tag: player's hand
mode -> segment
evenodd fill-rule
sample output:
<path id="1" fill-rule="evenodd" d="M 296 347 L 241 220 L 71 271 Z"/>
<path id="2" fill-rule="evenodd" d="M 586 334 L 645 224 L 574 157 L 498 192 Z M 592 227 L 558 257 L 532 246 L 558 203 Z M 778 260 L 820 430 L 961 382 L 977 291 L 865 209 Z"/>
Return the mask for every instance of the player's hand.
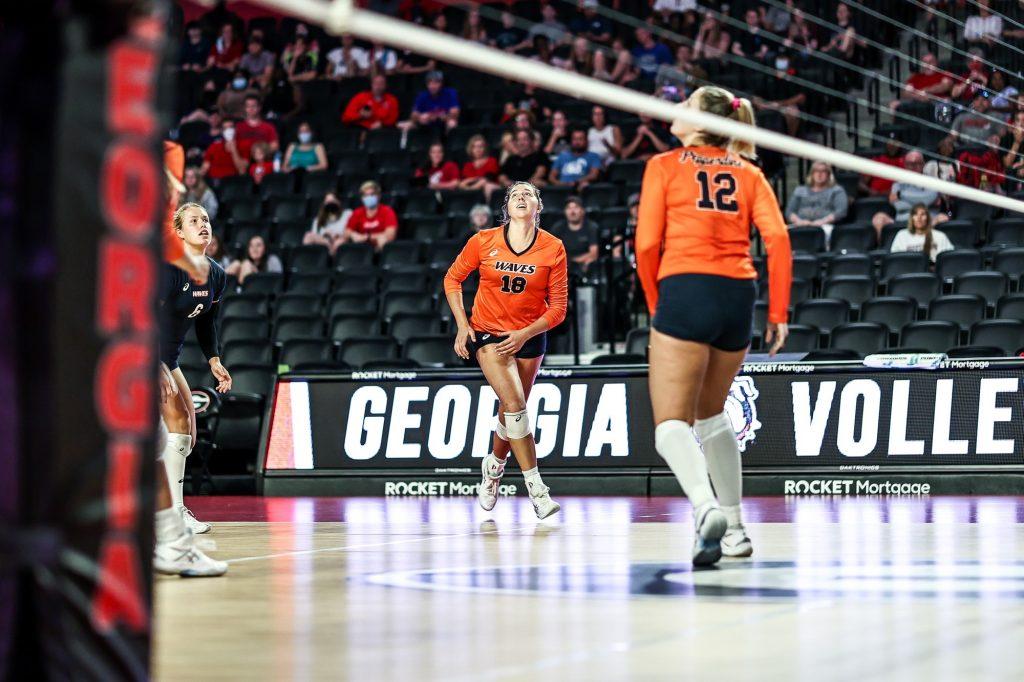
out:
<path id="1" fill-rule="evenodd" d="M 174 396 L 178 394 L 178 386 L 166 364 L 161 362 L 159 365 L 159 376 L 160 398 L 161 404 L 165 404 Z"/>
<path id="2" fill-rule="evenodd" d="M 211 372 L 218 382 L 217 387 L 217 391 L 221 393 L 226 393 L 232 388 L 232 379 L 229 372 L 222 364 L 219 358 L 211 358 L 210 365 Z"/>
<path id="3" fill-rule="evenodd" d="M 773 356 L 777 354 L 779 350 L 783 347 L 788 336 L 788 323 L 768 323 L 765 335 L 765 342 L 770 344 L 769 356 Z"/>
<path id="4" fill-rule="evenodd" d="M 467 344 L 467 339 L 476 342 L 475 332 L 470 326 L 459 327 L 454 345 L 455 353 L 461 358 L 465 360 L 471 359 Z"/>
<path id="5" fill-rule="evenodd" d="M 498 354 L 505 355 L 515 355 L 530 338 L 523 329 L 514 331 L 505 331 L 500 334 L 503 336 L 507 336 L 506 340 L 497 344 L 495 350 Z"/>

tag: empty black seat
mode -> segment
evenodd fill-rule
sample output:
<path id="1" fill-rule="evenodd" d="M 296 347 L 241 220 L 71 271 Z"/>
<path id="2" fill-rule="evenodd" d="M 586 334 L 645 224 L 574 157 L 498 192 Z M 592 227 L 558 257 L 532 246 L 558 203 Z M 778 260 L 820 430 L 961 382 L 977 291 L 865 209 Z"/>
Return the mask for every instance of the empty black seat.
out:
<path id="1" fill-rule="evenodd" d="M 902 296 L 915 300 L 919 307 L 924 308 L 930 301 L 941 293 L 941 283 L 937 276 L 929 273 L 919 273 L 894 276 L 888 283 L 887 292 L 890 296 Z"/>
<path id="2" fill-rule="evenodd" d="M 414 313 L 431 312 L 435 310 L 434 300 L 431 294 L 401 292 L 394 292 L 383 295 L 380 315 L 389 321 L 396 313 Z"/>
<path id="3" fill-rule="evenodd" d="M 295 178 L 294 174 L 282 172 L 270 173 L 264 176 L 257 188 L 260 195 L 265 198 L 276 197 L 289 197 L 295 194 Z"/>
<path id="4" fill-rule="evenodd" d="M 275 319 L 287 316 L 320 316 L 323 311 L 323 305 L 322 298 L 314 295 L 298 293 L 287 293 L 277 297 L 274 308 L 274 315 Z"/>
<path id="5" fill-rule="evenodd" d="M 274 328 L 273 339 L 276 344 L 283 344 L 292 339 L 319 338 L 323 337 L 323 319 L 318 315 L 305 315 L 301 316 L 285 316 L 278 318 Z"/>
<path id="6" fill-rule="evenodd" d="M 418 242 L 410 241 L 395 241 L 385 245 L 381 251 L 380 258 L 380 264 L 385 267 L 392 266 L 414 265 L 420 262 L 421 254 L 421 246 Z"/>
<path id="7" fill-rule="evenodd" d="M 221 304 L 221 315 L 224 319 L 231 317 L 260 317 L 269 315 L 269 299 L 267 295 L 258 293 L 245 293 L 241 294 L 233 294 L 224 298 Z"/>
<path id="8" fill-rule="evenodd" d="M 221 324 L 220 338 L 226 344 L 234 340 L 253 339 L 269 339 L 270 327 L 270 322 L 265 316 L 256 318 L 235 318 L 225 319 Z"/>
<path id="9" fill-rule="evenodd" d="M 243 364 L 234 366 L 230 369 L 232 377 L 232 390 L 242 393 L 257 394 L 264 397 L 272 391 L 276 373 L 272 366 L 260 364 L 252 365 Z"/>
<path id="10" fill-rule="evenodd" d="M 1012 280 L 1019 280 L 1024 273 L 1024 247 L 1011 247 L 1004 248 L 996 252 L 993 259 L 992 269 L 1003 273 Z"/>
<path id="11" fill-rule="evenodd" d="M 327 317 L 332 318 L 337 315 L 341 314 L 360 313 L 373 313 L 375 316 L 379 306 L 377 297 L 373 295 L 369 295 L 362 293 L 336 293 L 331 296 L 328 302 Z"/>
<path id="12" fill-rule="evenodd" d="M 825 234 L 821 227 L 795 227 L 788 230 L 792 250 L 796 252 L 817 253 L 825 250 Z"/>
<path id="13" fill-rule="evenodd" d="M 876 235 L 873 227 L 869 225 L 841 225 L 834 228 L 830 242 L 830 251 L 838 253 L 846 253 L 850 252 L 865 253 L 874 248 Z"/>
<path id="14" fill-rule="evenodd" d="M 252 364 L 269 365 L 273 363 L 273 345 L 269 339 L 244 339 L 225 342 L 223 349 L 223 363 L 230 368 L 240 364 Z"/>
<path id="15" fill-rule="evenodd" d="M 274 295 L 282 291 L 284 280 L 282 273 L 260 272 L 248 276 L 243 283 L 242 288 L 245 293 L 260 293 L 268 295 Z"/>
<path id="16" fill-rule="evenodd" d="M 373 361 L 399 358 L 399 346 L 396 340 L 389 336 L 366 336 L 349 338 L 342 340 L 339 346 L 337 359 L 352 366 L 361 367 Z"/>
<path id="17" fill-rule="evenodd" d="M 829 347 L 833 349 L 853 351 L 862 357 L 878 352 L 888 346 L 888 339 L 889 333 L 888 328 L 880 324 L 871 322 L 856 322 L 842 325 L 832 330 Z"/>
<path id="18" fill-rule="evenodd" d="M 1014 294 L 1007 294 L 1001 297 L 997 303 L 997 317 L 1004 319 L 1024 319 L 1024 293 L 1018 293 Z"/>
<path id="19" fill-rule="evenodd" d="M 789 326 L 789 333 L 782 351 L 785 352 L 808 352 L 814 350 L 818 347 L 820 334 L 819 330 L 815 327 L 797 324 L 793 324 Z"/>
<path id="20" fill-rule="evenodd" d="M 381 289 L 383 293 L 394 292 L 422 292 L 428 290 L 429 269 L 419 266 L 403 266 L 385 270 Z"/>
<path id="21" fill-rule="evenodd" d="M 339 314 L 331 318 L 329 330 L 329 337 L 336 342 L 340 342 L 347 338 L 369 336 L 380 334 L 380 321 L 375 313 L 364 312 L 360 313 Z"/>
<path id="22" fill-rule="evenodd" d="M 293 221 L 306 218 L 307 208 L 307 202 L 306 198 L 291 197 L 286 198 L 278 198 L 272 199 L 273 207 L 270 213 L 270 217 L 276 222 L 281 221 Z"/>
<path id="23" fill-rule="evenodd" d="M 794 323 L 817 327 L 824 332 L 829 332 L 834 328 L 847 322 L 850 310 L 850 304 L 847 300 L 828 298 L 813 299 L 802 302 L 796 306 L 793 318 Z"/>
<path id="24" fill-rule="evenodd" d="M 818 258 L 814 254 L 800 253 L 794 253 L 792 260 L 792 274 L 794 278 L 798 278 L 809 281 L 814 281 L 820 279 L 820 264 Z M 763 260 L 755 261 L 758 266 L 759 277 L 763 277 L 766 273 L 766 264 Z"/>
<path id="25" fill-rule="evenodd" d="M 976 246 L 980 239 L 980 231 L 977 224 L 973 221 L 969 220 L 951 220 L 941 224 L 936 228 L 945 234 L 957 249 L 972 249 Z"/>
<path id="26" fill-rule="evenodd" d="M 932 353 L 943 353 L 948 349 L 958 345 L 960 333 L 960 327 L 954 322 L 934 320 L 936 321 L 922 321 L 912 322 L 904 326 L 901 331 L 900 346 L 907 348 L 922 348 Z"/>
<path id="27" fill-rule="evenodd" d="M 953 288 L 954 293 L 967 294 L 975 294 L 981 296 L 988 304 L 993 306 L 1007 289 L 1007 276 L 1000 272 L 981 271 L 961 274 L 955 278 Z"/>
<path id="28" fill-rule="evenodd" d="M 335 266 L 340 268 L 356 266 L 369 266 L 373 264 L 374 250 L 372 245 L 368 243 L 347 243 L 339 246 L 335 254 Z"/>
<path id="29" fill-rule="evenodd" d="M 822 288 L 822 294 L 823 298 L 840 299 L 848 301 L 852 307 L 857 308 L 865 301 L 874 296 L 875 290 L 874 282 L 870 277 L 849 275 L 830 278 L 825 281 Z"/>
<path id="30" fill-rule="evenodd" d="M 904 274 L 928 273 L 929 259 L 924 253 L 897 252 L 896 253 L 888 253 L 883 256 L 881 263 L 880 281 L 885 284 L 893 277 Z"/>
<path id="31" fill-rule="evenodd" d="M 855 276 L 871 278 L 873 274 L 873 266 L 871 258 L 867 255 L 862 253 L 852 253 L 839 255 L 829 260 L 827 268 L 827 276 L 831 278 L 839 276 Z"/>
<path id="32" fill-rule="evenodd" d="M 448 235 L 448 219 L 444 216 L 418 216 L 414 214 L 406 223 L 406 232 L 412 240 L 423 242 L 445 239 Z"/>
<path id="33" fill-rule="evenodd" d="M 280 364 L 286 365 L 293 368 L 299 365 L 328 362 L 332 360 L 333 346 L 330 341 L 321 338 L 307 339 L 300 339 L 296 338 L 288 341 L 283 344 L 280 357 Z"/>
<path id="34" fill-rule="evenodd" d="M 424 335 L 409 339 L 404 346 L 403 357 L 414 360 L 424 366 L 437 365 L 448 367 L 459 367 L 464 365 L 463 360 L 456 355 L 453 346 L 453 339 L 447 335 Z"/>
<path id="35" fill-rule="evenodd" d="M 949 358 L 987 358 L 1000 357 L 1004 356 L 1004 352 L 1000 349 L 995 347 L 970 345 L 958 346 L 946 350 L 946 352 Z"/>
<path id="36" fill-rule="evenodd" d="M 375 295 L 380 286 L 381 271 L 372 266 L 355 266 L 336 271 L 333 278 L 332 291 L 336 293 L 358 293 Z"/>
<path id="37" fill-rule="evenodd" d="M 1000 348 L 1006 355 L 1011 355 L 1024 346 L 1024 320 L 1018 319 L 991 319 L 977 322 L 971 329 L 970 337 L 972 345 L 990 346 Z"/>
<path id="38" fill-rule="evenodd" d="M 914 320 L 917 313 L 917 303 L 912 299 L 900 296 L 885 296 L 869 299 L 862 304 L 860 312 L 860 321 L 875 322 L 887 327 L 893 333 L 898 332 L 905 324 Z"/>
<path id="39" fill-rule="evenodd" d="M 936 259 L 936 273 L 944 282 L 951 282 L 958 276 L 965 273 L 981 270 L 982 266 L 982 256 L 979 251 L 972 249 L 958 249 L 939 253 Z"/>
<path id="40" fill-rule="evenodd" d="M 294 294 L 304 294 L 322 297 L 327 294 L 331 287 L 332 277 L 331 271 L 327 270 L 320 270 L 311 272 L 291 274 L 288 279 L 287 292 Z"/>
<path id="41" fill-rule="evenodd" d="M 634 328 L 627 333 L 625 345 L 625 352 L 632 354 L 647 356 L 647 351 L 649 344 L 649 340 L 650 332 L 649 328 Z"/>
<path id="42" fill-rule="evenodd" d="M 447 269 L 454 261 L 465 245 L 463 242 L 455 240 L 444 240 L 431 243 L 427 249 L 426 262 L 428 265 L 441 267 Z"/>
<path id="43" fill-rule="evenodd" d="M 1024 220 L 1016 219 L 1003 219 L 993 221 L 989 224 L 988 235 L 988 243 L 994 245 L 1024 246 Z"/>
<path id="44" fill-rule="evenodd" d="M 388 330 L 392 336 L 404 345 L 410 339 L 420 335 L 440 335 L 443 330 L 443 320 L 437 315 L 433 313 L 398 313 L 392 317 Z"/>
<path id="45" fill-rule="evenodd" d="M 985 315 L 986 303 L 984 299 L 979 296 L 971 294 L 954 294 L 938 297 L 931 302 L 928 307 L 928 320 L 946 321 L 956 323 L 962 330 L 967 331 L 976 322 L 983 319 Z"/>
<path id="46" fill-rule="evenodd" d="M 306 272 L 314 270 L 323 270 L 329 268 L 330 264 L 330 256 L 326 247 L 319 245 L 300 245 L 292 248 L 291 252 L 288 259 L 288 269 L 293 272 Z"/>

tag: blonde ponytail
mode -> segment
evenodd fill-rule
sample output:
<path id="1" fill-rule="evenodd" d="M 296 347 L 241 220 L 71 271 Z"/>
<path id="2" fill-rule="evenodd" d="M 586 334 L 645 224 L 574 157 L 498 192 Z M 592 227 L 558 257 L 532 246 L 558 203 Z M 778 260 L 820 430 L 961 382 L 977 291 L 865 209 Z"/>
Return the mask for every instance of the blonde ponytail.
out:
<path id="1" fill-rule="evenodd" d="M 754 109 L 749 99 L 736 97 L 729 91 L 717 86 L 702 86 L 692 93 L 691 98 L 696 98 L 700 110 L 751 125 L 756 125 Z M 699 131 L 685 142 L 691 145 L 707 145 L 719 147 L 750 160 L 757 159 L 756 147 L 751 141 L 718 135 L 704 131 Z"/>
<path id="2" fill-rule="evenodd" d="M 757 153 L 755 144 L 748 140 L 734 138 L 730 138 L 727 148 L 729 151 L 745 158 L 752 160 L 757 158 Z M 756 126 L 755 112 L 752 104 L 748 98 L 738 98 L 739 106 L 734 109 L 732 117 L 739 122 L 754 126 Z"/>

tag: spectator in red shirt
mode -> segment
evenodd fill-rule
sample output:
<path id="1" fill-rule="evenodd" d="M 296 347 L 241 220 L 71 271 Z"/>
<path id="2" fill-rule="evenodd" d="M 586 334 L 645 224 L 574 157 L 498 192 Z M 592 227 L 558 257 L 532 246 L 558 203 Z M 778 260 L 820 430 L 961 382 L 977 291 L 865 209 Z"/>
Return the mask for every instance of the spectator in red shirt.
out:
<path id="1" fill-rule="evenodd" d="M 245 98 L 244 109 L 246 118 L 237 125 L 237 134 L 239 141 L 251 144 L 258 142 L 265 142 L 268 146 L 271 154 L 276 153 L 279 148 L 278 134 L 276 128 L 262 118 L 260 99 L 257 95 L 250 95 Z"/>
<path id="2" fill-rule="evenodd" d="M 884 152 L 872 158 L 873 161 L 901 168 L 905 168 L 904 155 L 901 146 L 894 133 L 890 133 Z M 862 193 L 872 196 L 889 196 L 894 181 L 878 177 L 864 175 L 861 179 L 859 188 Z"/>
<path id="3" fill-rule="evenodd" d="M 1000 139 L 998 135 L 993 135 L 988 138 L 986 147 L 981 149 L 976 148 L 963 150 L 958 157 L 959 167 L 957 178 L 957 183 L 987 191 L 1002 194 L 1005 180 L 1004 168 L 999 150 Z"/>
<path id="4" fill-rule="evenodd" d="M 953 87 L 953 78 L 949 73 L 939 70 L 936 56 L 932 53 L 927 53 L 921 57 L 922 67 L 920 71 L 914 73 L 909 77 L 900 97 L 890 102 L 890 108 L 896 111 L 902 103 L 913 101 L 921 102 L 934 101 L 938 98 L 945 98 Z"/>
<path id="5" fill-rule="evenodd" d="M 218 180 L 224 177 L 245 173 L 248 167 L 248 162 L 250 145 L 236 139 L 236 132 L 234 122 L 230 119 L 224 121 L 222 125 L 222 138 L 212 143 L 206 150 L 201 170 L 204 176 L 211 179 Z"/>
<path id="6" fill-rule="evenodd" d="M 372 243 L 376 251 L 380 251 L 384 245 L 394 240 L 397 234 L 398 225 L 397 216 L 391 207 L 380 203 L 381 187 L 376 181 L 366 181 L 360 187 L 361 200 L 363 205 L 355 209 L 350 217 L 344 234 L 342 238 L 342 243 L 349 242 L 361 243 L 366 242 Z"/>
<path id="7" fill-rule="evenodd" d="M 260 184 L 266 175 L 274 172 L 274 165 L 269 156 L 269 148 L 266 142 L 257 142 L 252 145 L 251 154 L 251 161 L 249 165 L 248 172 L 256 185 Z"/>
<path id="8" fill-rule="evenodd" d="M 358 126 L 371 130 L 383 127 L 394 127 L 398 119 L 399 111 L 399 104 L 396 98 L 386 91 L 387 83 L 385 76 L 379 74 L 373 77 L 370 90 L 358 93 L 349 101 L 342 115 L 342 121 L 347 124 Z"/>
<path id="9" fill-rule="evenodd" d="M 211 48 L 207 64 L 208 68 L 217 68 L 229 71 L 233 71 L 238 68 L 239 63 L 243 55 L 243 47 L 241 42 L 235 38 L 233 25 L 226 23 L 222 26 L 221 33 Z"/>
<path id="10" fill-rule="evenodd" d="M 950 92 L 952 99 L 965 104 L 972 102 L 977 94 L 988 85 L 989 73 L 985 68 L 982 58 L 974 49 L 968 51 L 971 55 L 967 65 L 968 72 L 963 76 L 958 78 L 956 83 L 952 88 Z"/>
<path id="11" fill-rule="evenodd" d="M 492 192 L 502 187 L 497 181 L 500 170 L 497 160 L 489 153 L 485 138 L 478 134 L 471 137 L 467 144 L 466 152 L 469 160 L 462 166 L 462 179 L 458 184 L 459 189 L 470 190 L 483 189 L 485 197 L 489 202 Z"/>
<path id="12" fill-rule="evenodd" d="M 448 190 L 455 189 L 459 186 L 460 176 L 458 166 L 452 161 L 445 158 L 444 146 L 439 142 L 434 142 L 429 148 L 427 162 L 417 169 L 415 178 L 425 181 L 428 188 L 436 190 Z"/>

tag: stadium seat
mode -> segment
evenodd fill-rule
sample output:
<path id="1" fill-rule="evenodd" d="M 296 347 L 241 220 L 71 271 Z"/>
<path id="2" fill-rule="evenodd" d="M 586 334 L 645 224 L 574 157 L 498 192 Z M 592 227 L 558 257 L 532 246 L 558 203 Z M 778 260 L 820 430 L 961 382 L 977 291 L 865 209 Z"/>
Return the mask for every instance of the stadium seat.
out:
<path id="1" fill-rule="evenodd" d="M 1007 355 L 1014 354 L 1019 348 L 1024 347 L 1024 320 L 1018 319 L 991 319 L 977 322 L 971 329 L 970 338 L 972 345 L 990 346 L 999 348 Z"/>
<path id="2" fill-rule="evenodd" d="M 936 273 L 943 282 L 952 282 L 957 276 L 969 272 L 982 270 L 982 256 L 979 251 L 972 249 L 957 249 L 940 253 L 936 257 Z"/>
<path id="3" fill-rule="evenodd" d="M 945 351 L 949 358 L 986 358 L 1001 357 L 1006 354 L 999 348 L 987 346 L 966 345 L 968 346 L 956 346 Z"/>
<path id="4" fill-rule="evenodd" d="M 436 241 L 428 246 L 425 260 L 428 265 L 442 268 L 446 270 L 454 261 L 465 245 L 462 241 L 450 240 Z"/>
<path id="5" fill-rule="evenodd" d="M 875 214 L 881 212 L 892 216 L 894 210 L 887 197 L 883 196 L 874 196 L 856 199 L 853 203 L 849 217 L 856 221 L 865 222 L 870 222 Z"/>
<path id="6" fill-rule="evenodd" d="M 480 204 L 486 204 L 485 198 L 483 192 L 478 190 L 465 191 L 465 190 L 447 192 L 444 197 L 444 206 L 445 212 L 451 220 L 457 220 L 468 221 L 468 215 L 473 206 Z"/>
<path id="7" fill-rule="evenodd" d="M 223 363 L 230 368 L 237 365 L 246 364 L 271 365 L 274 360 L 274 348 L 272 343 L 267 339 L 254 338 L 250 339 L 236 340 L 225 343 L 223 347 Z"/>
<path id="8" fill-rule="evenodd" d="M 351 266 L 335 272 L 332 285 L 332 293 L 358 293 L 375 295 L 379 289 L 382 272 L 373 266 Z"/>
<path id="9" fill-rule="evenodd" d="M 455 354 L 452 338 L 447 335 L 422 335 L 408 340 L 403 349 L 403 357 L 414 360 L 424 366 L 463 367 L 464 361 Z"/>
<path id="10" fill-rule="evenodd" d="M 922 321 L 912 322 L 904 326 L 900 335 L 900 346 L 908 348 L 921 348 L 933 353 L 943 353 L 948 349 L 959 345 L 960 329 L 955 322 L 937 321 Z"/>
<path id="11" fill-rule="evenodd" d="M 323 301 L 321 297 L 314 295 L 298 293 L 287 293 L 277 297 L 274 307 L 274 318 L 278 319 L 285 316 L 321 316 L 323 311 Z"/>
<path id="12" fill-rule="evenodd" d="M 619 188 L 616 184 L 599 182 L 588 186 L 584 189 L 582 197 L 587 211 L 600 210 L 607 208 L 614 208 L 622 204 L 622 200 L 619 195 Z"/>
<path id="13" fill-rule="evenodd" d="M 342 340 L 339 346 L 337 359 L 355 367 L 362 367 L 373 361 L 394 359 L 399 357 L 399 347 L 397 341 L 389 336 L 367 336 L 347 338 Z"/>
<path id="14" fill-rule="evenodd" d="M 610 182 L 621 184 L 629 184 L 641 182 L 644 168 L 644 162 L 633 160 L 619 160 L 613 162 L 608 168 L 607 177 Z"/>
<path id="15" fill-rule="evenodd" d="M 440 205 L 437 200 L 436 193 L 432 190 L 417 190 L 412 192 L 407 196 L 405 210 L 405 216 L 415 215 L 418 216 L 433 216 L 439 213 Z"/>
<path id="16" fill-rule="evenodd" d="M 302 220 L 287 222 L 280 222 L 275 226 L 273 239 L 275 246 L 280 249 L 286 249 L 293 250 L 302 246 L 303 239 L 310 226 L 308 221 Z"/>
<path id="17" fill-rule="evenodd" d="M 380 333 L 380 321 L 375 312 L 363 312 L 359 313 L 343 313 L 332 316 L 330 321 L 329 338 L 335 342 L 340 342 L 348 338 L 376 335 Z"/>
<path id="18" fill-rule="evenodd" d="M 796 227 L 788 230 L 792 249 L 794 252 L 817 253 L 825 250 L 825 234 L 821 227 Z"/>
<path id="19" fill-rule="evenodd" d="M 188 341 L 183 345 L 181 353 L 178 359 L 179 364 L 184 365 L 203 365 L 207 363 L 207 359 L 198 343 L 193 341 Z"/>
<path id="20" fill-rule="evenodd" d="M 242 285 L 243 292 L 248 293 L 271 295 L 275 295 L 279 293 L 283 290 L 284 278 L 281 273 L 259 272 L 248 276 Z"/>
<path id="21" fill-rule="evenodd" d="M 259 197 L 254 195 L 224 205 L 228 210 L 228 218 L 237 223 L 241 221 L 253 221 L 259 219 L 262 214 L 262 206 Z M 219 215 L 219 218 L 223 219 L 224 215 Z M 236 236 L 236 242 L 240 241 Z"/>
<path id="22" fill-rule="evenodd" d="M 381 293 L 401 292 L 418 293 L 428 290 L 429 269 L 422 266 L 402 266 L 384 270 L 381 286 Z"/>
<path id="23" fill-rule="evenodd" d="M 254 317 L 267 316 L 269 312 L 269 297 L 264 294 L 254 293 L 244 293 L 225 296 L 220 305 L 221 317 L 225 319 L 231 317 Z"/>
<path id="24" fill-rule="evenodd" d="M 957 200 L 955 207 L 955 217 L 959 220 L 969 220 L 981 225 L 990 218 L 993 212 L 993 207 L 987 204 L 981 204 L 973 201 Z"/>
<path id="25" fill-rule="evenodd" d="M 226 319 L 221 323 L 220 339 L 225 344 L 235 340 L 260 339 L 268 339 L 270 332 L 270 322 L 265 316 L 251 318 L 234 318 Z"/>
<path id="26" fill-rule="evenodd" d="M 257 187 L 259 195 L 265 199 L 276 197 L 293 197 L 295 194 L 295 177 L 293 173 L 278 172 L 266 174 Z M 302 205 L 305 206 L 304 200 Z"/>
<path id="27" fill-rule="evenodd" d="M 956 277 L 953 284 L 953 293 L 966 294 L 975 294 L 984 298 L 988 305 L 994 307 L 995 303 L 1007 289 L 1007 276 L 1000 272 L 981 271 L 964 273 Z"/>
<path id="28" fill-rule="evenodd" d="M 254 182 L 249 174 L 241 175 L 228 176 L 221 179 L 216 193 L 220 202 L 226 204 L 231 204 L 256 201 Z"/>
<path id="29" fill-rule="evenodd" d="M 365 152 L 372 154 L 380 152 L 387 152 L 400 149 L 401 141 L 401 131 L 394 128 L 377 128 L 379 129 L 369 131 L 366 135 L 363 145 Z"/>
<path id="30" fill-rule="evenodd" d="M 890 280 L 887 286 L 887 294 L 891 296 L 901 296 L 914 299 L 920 308 L 926 308 L 928 303 L 941 293 L 941 283 L 937 276 L 929 273 L 897 275 Z"/>
<path id="31" fill-rule="evenodd" d="M 807 300 L 796 305 L 793 319 L 793 323 L 817 327 L 826 333 L 848 321 L 850 310 L 850 304 L 847 300 L 828 298 Z"/>
<path id="32" fill-rule="evenodd" d="M 418 242 L 410 241 L 394 241 L 384 246 L 380 254 L 380 263 L 382 267 L 390 267 L 408 265 L 414 265 L 420 263 L 421 257 L 421 246 Z"/>
<path id="33" fill-rule="evenodd" d="M 993 245 L 1024 246 L 1024 220 L 1016 219 L 1002 219 L 993 221 L 989 224 L 988 235 L 988 244 Z"/>
<path id="34" fill-rule="evenodd" d="M 368 243 L 347 243 L 340 246 L 336 251 L 334 263 L 336 268 L 343 268 L 359 266 L 368 266 L 372 265 L 374 256 L 374 249 L 372 245 Z"/>
<path id="35" fill-rule="evenodd" d="M 326 363 L 332 360 L 334 348 L 329 340 L 320 338 L 312 339 L 292 339 L 284 343 L 281 350 L 279 363 L 293 368 L 299 365 L 315 363 Z"/>
<path id="36" fill-rule="evenodd" d="M 1003 273 L 1012 280 L 1019 280 L 1024 273 L 1024 247 L 1011 247 L 1001 249 L 994 254 L 992 269 Z"/>
<path id="37" fill-rule="evenodd" d="M 820 334 L 819 330 L 815 327 L 805 325 L 793 324 L 789 326 L 789 335 L 781 352 L 808 352 L 814 350 L 818 347 Z"/>
<path id="38" fill-rule="evenodd" d="M 830 241 L 830 251 L 837 253 L 866 253 L 875 247 L 875 232 L 873 227 L 869 225 L 841 225 L 834 228 Z"/>
<path id="39" fill-rule="evenodd" d="M 405 223 L 404 233 L 412 240 L 420 242 L 427 242 L 445 239 L 448 235 L 448 218 L 444 216 L 423 216 L 414 214 Z"/>
<path id="40" fill-rule="evenodd" d="M 901 225 L 896 223 L 892 223 L 883 227 L 880 242 L 878 246 L 881 250 L 889 251 L 896 236 L 901 230 L 906 229 L 906 225 Z"/>
<path id="41" fill-rule="evenodd" d="M 792 261 L 792 274 L 794 278 L 799 278 L 811 282 L 817 281 L 820 277 L 821 269 L 820 263 L 817 257 L 813 254 L 801 253 L 794 253 Z M 766 274 L 766 261 L 760 260 L 759 276 L 763 279 Z"/>
<path id="42" fill-rule="evenodd" d="M 648 349 L 650 332 L 649 328 L 633 328 L 627 334 L 625 344 L 625 352 L 646 357 Z"/>
<path id="43" fill-rule="evenodd" d="M 282 345 L 288 341 L 294 339 L 319 338 L 323 337 L 323 319 L 318 315 L 304 315 L 302 316 L 285 316 L 278 318 L 274 326 L 273 339 L 275 344 Z"/>
<path id="44" fill-rule="evenodd" d="M 288 279 L 287 292 L 295 294 L 306 294 L 323 297 L 331 290 L 332 274 L 329 270 L 323 270 L 321 271 L 315 271 L 291 274 Z"/>
<path id="45" fill-rule="evenodd" d="M 857 309 L 865 301 L 873 297 L 875 293 L 875 286 L 873 281 L 870 277 L 862 276 L 838 276 L 826 280 L 822 287 L 822 298 L 841 299 L 849 302 L 852 308 Z"/>
<path id="46" fill-rule="evenodd" d="M 958 249 L 974 249 L 980 240 L 980 231 L 977 224 L 973 221 L 969 220 L 951 220 L 941 224 L 936 228 L 947 236 L 953 245 Z"/>
<path id="47" fill-rule="evenodd" d="M 443 331 L 443 321 L 440 316 L 433 313 L 398 313 L 392 317 L 388 330 L 392 336 L 398 340 L 400 344 L 405 345 L 409 339 L 422 335 L 440 335 Z"/>
<path id="48" fill-rule="evenodd" d="M 376 296 L 363 293 L 351 293 L 344 292 L 332 294 L 329 299 L 326 315 L 329 319 L 340 314 L 365 313 L 373 313 L 375 317 L 380 304 Z"/>
<path id="49" fill-rule="evenodd" d="M 754 308 L 752 328 L 755 336 L 762 336 L 766 328 L 768 307 L 768 302 L 764 301 L 757 301 Z"/>
<path id="50" fill-rule="evenodd" d="M 432 312 L 436 309 L 432 294 L 398 292 L 394 292 L 382 296 L 381 315 L 386 320 L 390 320 L 396 313 L 415 313 Z"/>
<path id="51" fill-rule="evenodd" d="M 791 285 L 790 300 L 791 306 L 810 298 L 812 294 L 812 282 L 797 278 L 793 278 Z M 770 294 L 769 285 L 761 287 L 759 294 L 763 300 L 768 301 Z"/>
<path id="52" fill-rule="evenodd" d="M 617 354 L 605 354 L 596 356 L 591 359 L 590 364 L 595 366 L 620 365 L 647 364 L 647 358 L 643 355 L 627 353 L 619 353 Z"/>
<path id="53" fill-rule="evenodd" d="M 255 365 L 244 364 L 235 366 L 230 369 L 232 376 L 232 390 L 241 393 L 248 393 L 260 395 L 265 397 L 271 393 L 275 378 L 275 371 L 272 366 L 259 364 Z"/>
<path id="54" fill-rule="evenodd" d="M 969 330 L 974 323 L 985 318 L 986 303 L 984 299 L 974 294 L 953 294 L 938 297 L 932 300 L 928 307 L 928 320 L 939 321 L 946 321 L 955 323 L 964 331 Z"/>
<path id="55" fill-rule="evenodd" d="M 272 199 L 273 207 L 270 212 L 270 216 L 273 221 L 278 222 L 293 221 L 307 218 L 307 202 L 305 198 L 291 197 L 279 198 Z"/>
<path id="56" fill-rule="evenodd" d="M 839 255 L 829 260 L 826 270 L 828 279 L 839 276 L 853 276 L 873 278 L 873 266 L 871 258 L 867 255 L 862 253 L 856 253 L 854 254 L 845 254 Z M 795 269 L 794 270 L 794 276 L 796 276 Z"/>
<path id="57" fill-rule="evenodd" d="M 311 172 L 307 171 L 303 176 L 301 190 L 303 195 L 308 199 L 316 200 L 317 202 L 321 201 L 327 193 L 336 191 L 337 179 L 335 174 L 330 171 L 317 171 Z"/>
<path id="58" fill-rule="evenodd" d="M 913 299 L 897 296 L 884 296 L 869 299 L 862 304 L 860 314 L 860 321 L 879 323 L 888 328 L 891 333 L 897 333 L 903 326 L 916 318 L 917 310 L 917 304 Z"/>
<path id="59" fill-rule="evenodd" d="M 289 271 L 299 273 L 323 270 L 330 268 L 330 256 L 326 247 L 321 245 L 302 245 L 293 248 L 288 258 L 288 267 Z"/>
<path id="60" fill-rule="evenodd" d="M 1007 294 L 1003 296 L 997 301 L 996 312 L 998 318 L 1009 319 L 1024 319 L 1024 292 L 1021 293 Z"/>
<path id="61" fill-rule="evenodd" d="M 882 258 L 880 272 L 880 282 L 886 284 L 893 277 L 904 274 L 927 273 L 930 265 L 928 257 L 922 253 L 897 252 L 885 254 Z"/>
<path id="62" fill-rule="evenodd" d="M 888 346 L 889 335 L 888 328 L 880 324 L 871 322 L 856 322 L 842 325 L 833 329 L 830 338 L 829 348 L 832 349 L 853 351 L 862 357 L 881 351 Z"/>

